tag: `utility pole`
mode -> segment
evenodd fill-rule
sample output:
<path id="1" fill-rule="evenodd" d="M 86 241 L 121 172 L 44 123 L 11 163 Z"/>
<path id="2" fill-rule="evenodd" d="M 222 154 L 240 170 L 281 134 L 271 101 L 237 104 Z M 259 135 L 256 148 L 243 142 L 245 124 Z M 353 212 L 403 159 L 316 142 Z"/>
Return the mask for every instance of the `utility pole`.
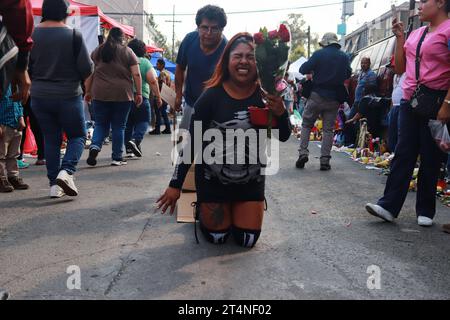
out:
<path id="1" fill-rule="evenodd" d="M 175 59 L 174 55 L 175 41 L 175 23 L 179 23 L 183 22 L 179 20 L 175 20 L 175 5 L 173 5 L 173 11 L 172 20 L 167 20 L 164 22 L 171 22 L 173 26 L 172 39 L 172 55 L 171 60 L 174 61 Z"/>
<path id="2" fill-rule="evenodd" d="M 311 52 L 311 29 L 309 25 L 308 28 L 307 34 L 308 38 L 308 50 L 307 55 L 308 53 L 308 59 L 310 58 Z"/>
<path id="3" fill-rule="evenodd" d="M 344 50 L 345 46 L 345 38 L 347 26 L 346 25 L 346 20 L 347 16 L 351 16 L 354 15 L 354 1 L 348 0 L 343 0 L 342 14 L 341 19 L 341 23 L 338 27 L 338 34 L 342 36 L 340 42 L 341 46 L 341 50 Z"/>

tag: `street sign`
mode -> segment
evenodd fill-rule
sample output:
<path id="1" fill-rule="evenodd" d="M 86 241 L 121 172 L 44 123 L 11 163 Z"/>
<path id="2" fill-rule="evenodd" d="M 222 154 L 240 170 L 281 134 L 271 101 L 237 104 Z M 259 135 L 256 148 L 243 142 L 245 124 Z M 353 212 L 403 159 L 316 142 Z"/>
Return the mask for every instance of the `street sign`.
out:
<path id="1" fill-rule="evenodd" d="M 346 24 L 344 23 L 340 24 L 337 27 L 337 34 L 340 35 L 346 35 Z"/>

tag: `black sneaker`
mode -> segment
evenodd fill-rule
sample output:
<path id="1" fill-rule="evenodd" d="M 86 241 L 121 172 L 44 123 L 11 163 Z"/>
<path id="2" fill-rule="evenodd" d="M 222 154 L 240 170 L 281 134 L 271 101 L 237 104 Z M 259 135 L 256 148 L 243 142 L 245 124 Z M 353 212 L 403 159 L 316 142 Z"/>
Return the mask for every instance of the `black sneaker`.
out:
<path id="1" fill-rule="evenodd" d="M 296 163 L 296 167 L 300 169 L 303 169 L 305 165 L 309 160 L 307 155 L 300 155 Z"/>
<path id="2" fill-rule="evenodd" d="M 134 155 L 138 157 L 142 157 L 142 153 L 136 142 L 134 140 L 130 140 L 127 144 L 127 145 Z"/>
<path id="3" fill-rule="evenodd" d="M 87 159 L 87 164 L 91 166 L 95 166 L 97 164 L 97 160 L 96 159 L 98 155 L 99 151 L 96 149 L 90 149 L 89 151 L 89 155 Z"/>
<path id="4" fill-rule="evenodd" d="M 154 131 L 151 131 L 150 130 L 149 135 L 159 135 L 162 133 L 158 130 L 152 130 Z"/>
<path id="5" fill-rule="evenodd" d="M 171 130 L 170 129 L 166 129 L 161 132 L 163 134 L 171 134 Z"/>
<path id="6" fill-rule="evenodd" d="M 321 164 L 320 166 L 320 170 L 323 171 L 327 171 L 331 170 L 331 168 L 330 164 Z"/>

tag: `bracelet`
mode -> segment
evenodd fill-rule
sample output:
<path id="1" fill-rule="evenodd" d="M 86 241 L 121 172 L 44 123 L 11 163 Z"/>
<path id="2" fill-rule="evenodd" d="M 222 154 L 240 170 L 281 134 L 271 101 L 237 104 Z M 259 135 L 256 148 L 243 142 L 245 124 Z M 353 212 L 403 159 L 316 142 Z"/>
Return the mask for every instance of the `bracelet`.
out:
<path id="1" fill-rule="evenodd" d="M 450 100 L 445 100 L 444 98 L 444 103 L 448 103 L 446 104 L 450 105 Z"/>

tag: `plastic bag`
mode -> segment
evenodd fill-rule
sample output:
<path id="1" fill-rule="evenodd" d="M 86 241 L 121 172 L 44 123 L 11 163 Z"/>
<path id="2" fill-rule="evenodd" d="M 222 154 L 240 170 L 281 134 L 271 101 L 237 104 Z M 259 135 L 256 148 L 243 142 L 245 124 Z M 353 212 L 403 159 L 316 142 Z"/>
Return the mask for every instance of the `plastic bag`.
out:
<path id="1" fill-rule="evenodd" d="M 429 126 L 431 133 L 432 136 L 441 150 L 446 153 L 450 153 L 450 136 L 447 124 L 443 124 L 441 121 L 437 120 L 430 120 L 429 122 Z"/>

